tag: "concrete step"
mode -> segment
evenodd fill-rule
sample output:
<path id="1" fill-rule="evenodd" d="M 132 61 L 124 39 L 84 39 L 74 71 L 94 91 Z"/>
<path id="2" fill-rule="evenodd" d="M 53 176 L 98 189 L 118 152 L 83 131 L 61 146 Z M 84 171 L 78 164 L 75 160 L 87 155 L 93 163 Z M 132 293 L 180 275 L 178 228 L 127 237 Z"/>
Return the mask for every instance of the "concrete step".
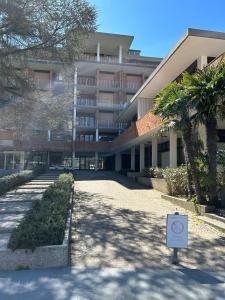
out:
<path id="1" fill-rule="evenodd" d="M 203 221 L 207 224 L 211 226 L 220 231 L 225 232 L 225 223 L 221 221 L 216 220 L 206 216 L 199 216 L 198 218 Z"/>
<path id="2" fill-rule="evenodd" d="M 32 181 L 25 184 L 27 186 L 33 186 L 34 185 L 36 186 L 47 185 L 45 186 L 49 185 L 48 186 L 52 184 L 53 183 L 55 182 L 53 181 L 38 181 L 40 180 L 36 181 L 37 180 L 33 181 Z"/>
<path id="3" fill-rule="evenodd" d="M 206 213 L 205 216 L 211 219 L 222 222 L 225 224 L 225 217 L 222 217 L 218 215 L 210 213 Z"/>
<path id="4" fill-rule="evenodd" d="M 0 250 L 6 250 L 7 248 L 8 242 L 10 237 L 10 233 L 1 233 L 0 236 Z"/>
<path id="5" fill-rule="evenodd" d="M 28 202 L 14 203 L 15 202 L 1 203 L 0 201 L 0 214 L 8 214 L 15 213 L 13 214 L 25 212 L 29 210 L 32 206 L 32 202 Z"/>
<path id="6" fill-rule="evenodd" d="M 0 233 L 10 233 L 13 229 L 14 228 L 18 225 L 24 216 L 24 214 L 20 213 L 22 214 L 0 214 Z"/>
<path id="7" fill-rule="evenodd" d="M 33 194 L 29 193 L 25 194 L 21 193 L 22 194 L 12 193 L 7 193 L 7 194 L 1 197 L 0 198 L 0 203 L 5 203 L 12 202 L 16 203 L 25 202 L 32 202 L 37 200 L 41 200 L 43 196 L 43 194 L 41 193 L 37 194 Z"/>
<path id="8" fill-rule="evenodd" d="M 18 187 L 20 188 L 18 189 L 46 189 L 51 185 L 49 184 L 38 184 L 40 185 L 32 184 L 33 185 L 29 184 L 30 185 L 26 184 Z"/>
<path id="9" fill-rule="evenodd" d="M 13 191 L 6 193 L 11 195 L 15 194 L 13 195 L 24 194 L 29 194 L 31 195 L 35 194 L 42 193 L 47 189 L 45 188 L 30 189 L 28 188 L 29 189 L 22 188 L 22 190 L 19 186 L 19 188 Z"/>

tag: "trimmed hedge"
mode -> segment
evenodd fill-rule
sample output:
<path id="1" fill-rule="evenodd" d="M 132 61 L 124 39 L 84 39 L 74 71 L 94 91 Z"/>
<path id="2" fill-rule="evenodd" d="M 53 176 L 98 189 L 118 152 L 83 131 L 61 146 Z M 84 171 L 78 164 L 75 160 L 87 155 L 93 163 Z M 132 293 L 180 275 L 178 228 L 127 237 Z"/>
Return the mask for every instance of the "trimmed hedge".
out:
<path id="1" fill-rule="evenodd" d="M 43 195 L 42 200 L 34 202 L 32 208 L 27 213 L 20 224 L 13 230 L 7 247 L 13 250 L 13 251 L 17 249 L 34 249 L 39 246 L 53 245 L 62 244 L 64 236 L 69 208 L 72 189 L 74 179 L 72 174 L 62 174 L 56 182 L 47 189 Z"/>
<path id="2" fill-rule="evenodd" d="M 24 183 L 32 178 L 33 174 L 33 172 L 31 171 L 21 171 L 23 172 L 13 174 L 0 178 L 0 194 L 3 194 L 12 189 Z"/>
<path id="3" fill-rule="evenodd" d="M 43 168 L 37 167 L 32 170 L 27 170 L 16 173 L 2 177 L 0 179 L 0 195 L 1 195 L 24 183 L 32 179 L 33 177 L 38 175 L 45 171 L 45 169 Z"/>

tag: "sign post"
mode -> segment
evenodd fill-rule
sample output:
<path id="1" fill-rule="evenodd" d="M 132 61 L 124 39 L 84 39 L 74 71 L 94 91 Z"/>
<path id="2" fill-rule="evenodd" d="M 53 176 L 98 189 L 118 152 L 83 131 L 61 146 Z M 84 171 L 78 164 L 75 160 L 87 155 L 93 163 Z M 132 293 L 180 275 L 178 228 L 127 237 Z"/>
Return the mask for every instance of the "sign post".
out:
<path id="1" fill-rule="evenodd" d="M 188 216 L 186 215 L 181 215 L 177 212 L 174 214 L 168 214 L 167 217 L 167 224 L 166 241 L 167 247 L 172 248 L 173 248 L 173 252 L 172 263 L 175 264 L 179 264 L 178 253 L 179 248 L 188 248 Z"/>

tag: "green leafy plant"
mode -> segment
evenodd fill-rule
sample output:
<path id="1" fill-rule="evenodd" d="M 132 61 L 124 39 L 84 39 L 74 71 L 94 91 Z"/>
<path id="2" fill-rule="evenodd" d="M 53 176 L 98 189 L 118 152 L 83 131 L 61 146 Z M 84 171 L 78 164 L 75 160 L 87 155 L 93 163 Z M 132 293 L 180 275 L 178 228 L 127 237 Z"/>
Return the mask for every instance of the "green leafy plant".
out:
<path id="1" fill-rule="evenodd" d="M 186 166 L 182 165 L 182 166 L 175 168 L 168 168 L 164 169 L 163 174 L 166 181 L 168 190 L 170 195 L 177 196 L 181 196 L 179 195 L 186 196 L 187 196 L 188 192 L 188 185 L 187 174 L 187 170 Z"/>
<path id="2" fill-rule="evenodd" d="M 34 249 L 39 246 L 62 244 L 64 235 L 70 202 L 71 193 L 74 180 L 72 174 L 62 174 L 57 181 L 46 190 L 41 201 L 34 202 L 32 209 L 28 211 L 21 223 L 13 230 L 7 247 L 13 250 L 13 251 L 17 249 Z"/>

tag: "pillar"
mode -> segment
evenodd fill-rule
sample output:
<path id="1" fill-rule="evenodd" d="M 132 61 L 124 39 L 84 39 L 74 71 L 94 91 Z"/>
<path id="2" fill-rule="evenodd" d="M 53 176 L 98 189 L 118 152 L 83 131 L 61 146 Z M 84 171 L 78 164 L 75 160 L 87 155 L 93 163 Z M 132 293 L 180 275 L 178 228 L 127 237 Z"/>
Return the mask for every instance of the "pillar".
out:
<path id="1" fill-rule="evenodd" d="M 207 66 L 208 62 L 207 60 L 207 56 L 200 56 L 197 60 L 197 68 L 201 70 L 206 66 Z"/>
<path id="2" fill-rule="evenodd" d="M 121 171 L 122 167 L 122 158 L 121 153 L 117 153 L 115 156 L 115 171 Z"/>
<path id="3" fill-rule="evenodd" d="M 176 168 L 177 166 L 177 134 L 175 130 L 170 130 L 169 135 L 169 160 L 170 158 L 169 166 L 172 168 Z"/>
<path id="4" fill-rule="evenodd" d="M 119 46 L 119 63 L 122 64 L 122 51 L 123 53 L 122 49 L 123 50 L 122 46 Z"/>
<path id="5" fill-rule="evenodd" d="M 134 171 L 135 171 L 135 147 L 134 145 L 131 149 L 131 170 Z"/>
<path id="6" fill-rule="evenodd" d="M 158 165 L 158 145 L 157 138 L 153 137 L 152 140 L 152 167 L 157 167 Z"/>
<path id="7" fill-rule="evenodd" d="M 141 143 L 143 144 L 140 144 L 140 173 L 145 167 L 145 144 Z"/>
<path id="8" fill-rule="evenodd" d="M 7 154 L 5 152 L 4 154 L 4 169 L 6 169 L 7 158 Z"/>
<path id="9" fill-rule="evenodd" d="M 51 130 L 49 129 L 47 133 L 48 135 L 48 142 L 52 141 L 51 140 Z"/>
<path id="10" fill-rule="evenodd" d="M 100 62 L 100 44 L 98 41 L 97 46 L 97 57 L 96 58 L 97 62 Z"/>
<path id="11" fill-rule="evenodd" d="M 100 129 L 96 128 L 96 142 L 100 141 L 99 140 L 99 130 Z"/>
<path id="12" fill-rule="evenodd" d="M 95 171 L 98 171 L 98 152 L 95 152 Z"/>
<path id="13" fill-rule="evenodd" d="M 26 153 L 22 152 L 20 154 L 20 170 L 24 170 L 25 164 L 25 154 Z"/>

